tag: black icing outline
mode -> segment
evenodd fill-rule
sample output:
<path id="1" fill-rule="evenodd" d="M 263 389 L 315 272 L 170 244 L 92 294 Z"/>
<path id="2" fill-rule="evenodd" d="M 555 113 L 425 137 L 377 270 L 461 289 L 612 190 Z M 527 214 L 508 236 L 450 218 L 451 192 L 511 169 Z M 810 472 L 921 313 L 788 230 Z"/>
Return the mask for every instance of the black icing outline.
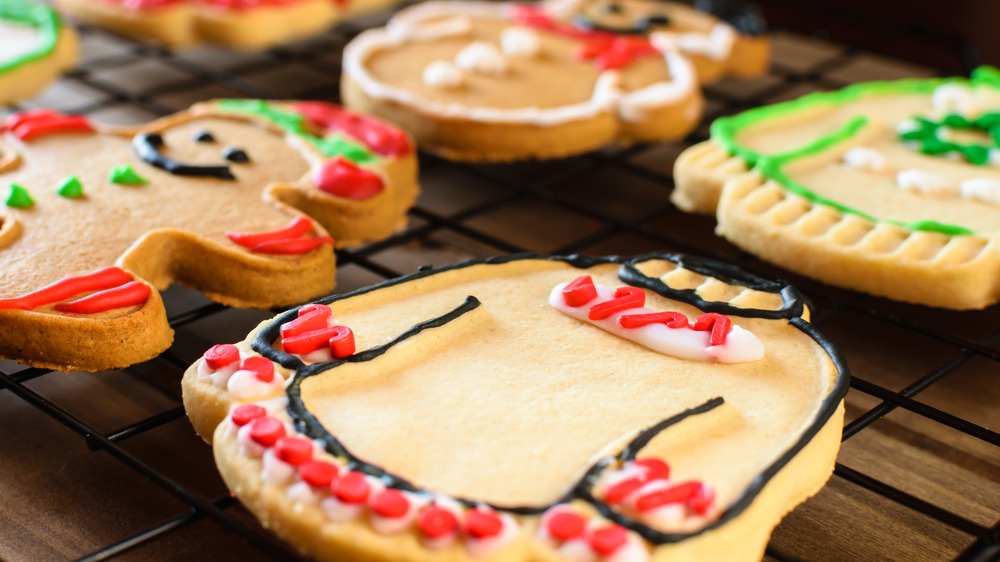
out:
<path id="1" fill-rule="evenodd" d="M 161 135 L 156 133 L 143 133 L 135 136 L 133 140 L 133 148 L 138 157 L 145 163 L 178 176 L 203 177 L 226 180 L 236 180 L 228 165 L 201 165 L 182 163 L 163 154 L 160 150 L 164 143 Z"/>
<path id="2" fill-rule="evenodd" d="M 599 474 L 615 460 L 627 460 L 658 433 L 690 416 L 705 413 L 723 404 L 725 400 L 717 398 L 642 430 L 617 456 L 599 459 L 565 495 L 549 505 L 537 507 L 487 505 L 496 510 L 518 515 L 539 515 L 553 506 L 576 499 L 589 503 L 605 518 L 636 533 L 652 544 L 670 544 L 680 542 L 725 525 L 740 515 L 750 506 L 767 483 L 809 443 L 835 413 L 848 391 L 850 376 L 845 356 L 802 317 L 809 303 L 797 289 L 781 282 L 766 280 L 723 262 L 673 253 L 653 253 L 629 258 L 625 257 L 553 256 L 522 253 L 477 260 L 470 260 L 439 268 L 427 269 L 343 294 L 324 298 L 316 302 L 327 304 L 442 273 L 479 265 L 500 265 L 520 260 L 537 260 L 560 261 L 578 269 L 613 263 L 620 264 L 619 279 L 628 284 L 645 288 L 666 298 L 683 302 L 705 311 L 741 317 L 784 320 L 810 337 L 827 353 L 839 373 L 830 393 L 823 401 L 814 419 L 797 441 L 774 462 L 748 484 L 742 494 L 712 523 L 692 533 L 665 533 L 623 515 L 590 493 Z M 294 372 L 292 381 L 286 389 L 289 413 L 298 431 L 325 443 L 327 451 L 336 457 L 347 459 L 349 469 L 382 479 L 388 487 L 416 493 L 433 493 L 354 456 L 306 408 L 301 397 L 301 384 L 306 379 L 344 364 L 369 361 L 383 354 L 394 346 L 428 329 L 442 326 L 482 306 L 478 299 L 469 295 L 463 303 L 448 313 L 417 324 L 387 343 L 342 359 L 307 366 L 297 357 L 276 349 L 271 343 L 278 340 L 281 325 L 297 318 L 297 307 L 276 317 L 255 336 L 251 346 L 254 351 Z M 672 289 L 658 279 L 644 276 L 636 265 L 653 260 L 667 260 L 685 269 L 731 284 L 780 295 L 784 305 L 778 310 L 743 309 L 721 302 L 704 301 L 693 289 Z M 462 504 L 471 507 L 484 503 L 455 497 Z"/>

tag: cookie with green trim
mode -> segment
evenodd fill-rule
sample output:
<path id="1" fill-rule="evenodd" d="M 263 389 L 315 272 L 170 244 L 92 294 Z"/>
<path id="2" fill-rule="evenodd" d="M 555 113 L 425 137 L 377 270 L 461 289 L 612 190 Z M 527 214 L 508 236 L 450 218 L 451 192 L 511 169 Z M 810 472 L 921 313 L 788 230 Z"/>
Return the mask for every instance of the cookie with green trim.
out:
<path id="1" fill-rule="evenodd" d="M 413 562 L 484 560 L 622 562 L 761 559 L 770 531 L 787 512 L 819 490 L 830 475 L 839 446 L 848 376 L 840 354 L 809 325 L 805 301 L 793 287 L 752 276 L 723 263 L 672 254 L 655 254 L 631 259 L 518 255 L 468 262 L 421 272 L 291 310 L 259 325 L 242 343 L 212 346 L 183 376 L 184 403 L 196 431 L 212 440 L 216 462 L 230 490 L 269 528 L 306 554 L 320 559 Z"/>
<path id="2" fill-rule="evenodd" d="M 39 92 L 62 73 L 74 65 L 78 55 L 78 42 L 75 30 L 64 23 L 58 14 L 48 6 L 31 0 L 0 0 L 0 105 L 31 97 Z"/>
<path id="3" fill-rule="evenodd" d="M 168 347 L 172 338 L 158 290 L 176 282 L 199 290 L 217 302 L 237 306 L 264 308 L 300 303 L 329 292 L 335 285 L 334 245 L 354 245 L 389 235 L 404 224 L 405 214 L 417 195 L 415 148 L 410 139 L 397 128 L 326 103 L 223 100 L 199 104 L 184 112 L 136 128 L 105 127 L 82 117 L 42 109 L 15 114 L 0 123 L 0 304 L 0 357 L 48 368 L 95 371 L 122 367 L 151 358 Z"/>
<path id="4" fill-rule="evenodd" d="M 953 309 L 981 309 L 1000 300 L 1000 87 L 1000 71 L 984 66 L 973 73 L 972 78 L 918 79 L 856 84 L 838 91 L 811 94 L 792 101 L 754 109 L 713 122 L 710 140 L 685 150 L 676 163 L 673 202 L 686 211 L 717 214 L 719 233 L 739 246 L 781 266 L 828 283 L 903 301 Z"/>

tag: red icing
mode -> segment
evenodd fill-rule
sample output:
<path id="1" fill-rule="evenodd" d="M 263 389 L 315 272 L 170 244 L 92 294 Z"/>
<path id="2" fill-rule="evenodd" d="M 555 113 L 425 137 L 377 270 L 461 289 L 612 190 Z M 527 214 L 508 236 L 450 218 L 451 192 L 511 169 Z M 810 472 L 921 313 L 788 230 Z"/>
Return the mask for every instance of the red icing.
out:
<path id="1" fill-rule="evenodd" d="M 348 472 L 332 482 L 331 489 L 337 499 L 344 503 L 355 504 L 364 502 L 368 497 L 370 490 L 370 486 L 363 474 L 356 472 Z"/>
<path id="2" fill-rule="evenodd" d="M 565 286 L 562 290 L 562 294 L 564 301 L 568 306 L 575 307 L 583 306 L 597 297 L 597 290 L 590 275 L 581 275 Z"/>
<path id="3" fill-rule="evenodd" d="M 417 521 L 418 527 L 422 533 L 431 538 L 440 538 L 452 533 L 457 529 L 458 522 L 455 516 L 451 511 L 433 505 L 424 509 L 418 517 Z"/>
<path id="4" fill-rule="evenodd" d="M 225 367 L 239 361 L 240 355 L 238 348 L 234 345 L 230 344 L 220 344 L 212 347 L 204 353 L 204 357 L 207 364 L 210 369 L 215 370 Z"/>
<path id="5" fill-rule="evenodd" d="M 275 454 L 277 458 L 289 464 L 295 465 L 299 465 L 311 460 L 313 452 L 313 444 L 310 440 L 298 437 L 283 437 L 277 440 L 275 447 Z"/>
<path id="6" fill-rule="evenodd" d="M 638 476 L 634 477 L 625 479 L 610 486 L 605 490 L 604 497 L 605 501 L 609 503 L 618 503 L 631 493 L 640 488 L 648 479 Z"/>
<path id="7" fill-rule="evenodd" d="M 379 176 L 368 170 L 362 168 L 341 156 L 338 156 L 323 163 L 321 167 L 314 172 L 313 179 L 316 186 L 321 190 L 335 196 L 355 200 L 364 200 L 376 196 L 384 190 L 384 182 Z"/>
<path id="8" fill-rule="evenodd" d="M 309 219 L 305 217 L 296 217 L 288 226 L 284 228 L 272 231 L 257 233 L 242 233 L 226 232 L 226 236 L 235 243 L 244 247 L 251 248 L 260 244 L 273 241 L 297 238 L 304 235 L 313 228 L 313 222 Z"/>
<path id="9" fill-rule="evenodd" d="M 692 327 L 693 330 L 700 331 L 707 331 L 711 330 L 710 345 L 713 346 L 724 344 L 728 335 L 732 330 L 732 323 L 730 319 L 722 314 L 714 313 L 706 313 L 697 317 Z"/>
<path id="10" fill-rule="evenodd" d="M 375 119 L 346 110 L 336 105 L 322 102 L 301 102 L 293 105 L 292 109 L 300 113 L 313 123 L 328 132 L 339 132 L 360 142 L 380 155 L 398 157 L 407 156 L 413 152 L 413 145 L 403 131 Z"/>
<path id="11" fill-rule="evenodd" d="M 634 465 L 642 467 L 646 469 L 646 476 L 647 480 L 668 479 L 670 475 L 670 467 L 666 462 L 660 459 L 651 457 L 649 458 L 639 459 L 634 461 Z"/>
<path id="12" fill-rule="evenodd" d="M 256 419 L 266 416 L 266 409 L 260 405 L 254 404 L 248 404 L 239 406 L 232 411 L 231 418 L 233 422 L 236 426 L 241 427 L 251 422 Z"/>
<path id="13" fill-rule="evenodd" d="M 698 491 L 688 500 L 688 504 L 696 514 L 703 515 L 708 514 L 708 511 L 714 502 L 715 496 L 714 489 L 706 484 L 702 483 Z"/>
<path id="14" fill-rule="evenodd" d="M 320 461 L 310 460 L 299 465 L 299 474 L 302 479 L 310 485 L 317 488 L 329 486 L 339 471 L 338 467 L 332 463 L 324 461 Z"/>
<path id="15" fill-rule="evenodd" d="M 285 436 L 286 432 L 284 424 L 278 419 L 273 417 L 261 417 L 252 421 L 250 425 L 249 434 L 252 440 L 258 444 L 265 447 L 271 447 L 276 443 L 278 439 Z"/>
<path id="16" fill-rule="evenodd" d="M 549 535 L 558 540 L 565 541 L 581 537 L 584 535 L 586 520 L 579 514 L 569 510 L 563 510 L 554 514 L 547 518 L 546 529 Z"/>
<path id="17" fill-rule="evenodd" d="M 602 555 L 609 555 L 625 544 L 627 537 L 627 531 L 622 527 L 618 525 L 612 525 L 592 531 L 587 538 L 588 543 L 594 551 Z"/>
<path id="18" fill-rule="evenodd" d="M 624 328 L 637 328 L 651 324 L 658 323 L 666 324 L 669 328 L 681 328 L 688 327 L 689 321 L 685 315 L 679 312 L 655 312 L 657 313 L 623 315 L 618 318 L 618 324 Z"/>
<path id="19" fill-rule="evenodd" d="M 240 367 L 241 370 L 246 370 L 254 372 L 257 379 L 268 384 L 274 380 L 274 366 L 272 362 L 264 357 L 253 356 L 244 359 Z"/>
<path id="20" fill-rule="evenodd" d="M 54 308 L 60 312 L 78 314 L 93 314 L 133 306 L 143 305 L 148 299 L 153 290 L 147 285 L 138 281 L 133 281 L 120 286 L 105 290 L 71 302 L 56 304 Z"/>
<path id="21" fill-rule="evenodd" d="M 11 132 L 24 142 L 29 142 L 38 136 L 53 133 L 80 132 L 87 133 L 94 132 L 94 127 L 87 118 L 79 115 L 63 115 L 55 111 L 42 109 L 13 114 L 4 120 L 2 129 L 7 132 Z"/>
<path id="22" fill-rule="evenodd" d="M 372 510 L 380 516 L 388 518 L 396 518 L 404 516 L 409 510 L 409 501 L 403 492 L 395 489 L 386 489 L 372 497 L 369 503 Z"/>
<path id="23" fill-rule="evenodd" d="M 326 347 L 330 344 L 330 339 L 339 334 L 338 328 L 342 328 L 339 326 L 334 326 L 302 333 L 298 335 L 282 340 L 282 347 L 285 352 L 293 354 L 302 355 L 317 351 Z"/>
<path id="24" fill-rule="evenodd" d="M 297 255 L 307 253 L 327 244 L 334 245 L 334 239 L 328 236 L 323 237 L 307 238 L 299 238 L 283 240 L 268 241 L 254 246 L 249 249 L 253 252 L 276 255 Z"/>
<path id="25" fill-rule="evenodd" d="M 194 3 L 205 4 L 218 7 L 225 10 L 241 10 L 250 9 L 267 6 L 277 6 L 293 4 L 302 0 L 107 0 L 109 1 L 119 3 L 130 9 L 141 10 L 157 9 L 164 8 L 181 4 Z"/>
<path id="26" fill-rule="evenodd" d="M 645 294 L 642 289 L 636 287 L 624 286 L 616 289 L 614 293 L 614 299 L 595 305 L 588 310 L 588 318 L 591 320 L 600 320 L 606 318 L 619 311 L 635 308 L 639 308 L 643 306 L 645 302 Z"/>
<path id="27" fill-rule="evenodd" d="M 466 512 L 465 527 L 470 536 L 477 538 L 486 538 L 498 535 L 501 531 L 503 526 L 503 522 L 498 514 L 491 510 L 480 508 L 476 508 Z"/>
<path id="28" fill-rule="evenodd" d="M 316 304 L 312 304 L 300 308 L 298 312 L 298 318 L 281 326 L 281 337 L 285 339 L 300 335 L 304 333 L 326 328 L 328 321 L 332 316 L 332 312 L 328 306 Z"/>
<path id="29" fill-rule="evenodd" d="M 692 481 L 679 484 L 665 489 L 652 492 L 641 497 L 636 500 L 636 508 L 641 511 L 646 511 L 669 504 L 674 503 L 686 502 L 696 494 L 702 486 L 701 482 Z"/>
<path id="30" fill-rule="evenodd" d="M 334 358 L 342 359 L 354 354 L 356 350 L 356 345 L 354 335 L 352 331 L 348 326 L 333 326 L 334 333 L 329 340 L 329 344 Z"/>
<path id="31" fill-rule="evenodd" d="M 7 299 L 0 299 L 0 309 L 16 309 L 29 310 L 45 305 L 54 303 L 75 295 L 87 292 L 104 290 L 120 286 L 132 281 L 132 275 L 117 267 L 106 267 L 84 275 L 66 278 L 36 291 L 20 297 Z"/>

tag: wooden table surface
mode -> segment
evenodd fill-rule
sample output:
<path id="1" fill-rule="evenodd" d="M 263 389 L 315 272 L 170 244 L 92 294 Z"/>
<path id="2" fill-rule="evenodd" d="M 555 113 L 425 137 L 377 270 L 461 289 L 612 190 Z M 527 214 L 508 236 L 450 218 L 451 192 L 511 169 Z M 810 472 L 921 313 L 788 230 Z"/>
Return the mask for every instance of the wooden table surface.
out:
<path id="1" fill-rule="evenodd" d="M 820 329 L 846 353 L 855 379 L 847 401 L 847 429 L 835 476 L 817 496 L 794 510 L 774 532 L 768 558 L 779 560 L 952 560 L 962 555 L 1000 521 L 1000 309 L 960 313 L 908 306 L 828 287 L 761 263 L 713 235 L 714 220 L 681 214 L 668 203 L 673 159 L 688 143 L 703 139 L 711 118 L 751 106 L 869 79 L 935 75 L 935 71 L 787 33 L 777 33 L 772 74 L 752 81 L 726 80 L 709 88 L 706 124 L 686 142 L 613 149 L 565 161 L 501 166 L 460 166 L 422 157 L 424 192 L 406 230 L 387 242 L 340 254 L 339 293 L 428 265 L 515 251 L 637 254 L 650 251 L 681 251 L 730 259 L 753 271 L 793 281 L 814 299 Z M 162 357 L 127 370 L 95 374 L 67 374 L 30 370 L 8 361 L 0 366 L 0 465 L 0 558 L 7 560 L 55 560 L 114 554 L 132 560 L 252 560 L 291 555 L 230 498 L 216 472 L 209 448 L 195 436 L 181 409 L 179 382 L 182 368 L 213 343 L 238 340 L 272 312 L 226 309 L 176 287 L 166 292 L 168 311 L 178 328 L 175 346 Z M 84 32 L 81 68 L 23 107 L 49 106 L 116 123 L 138 123 L 215 96 L 282 96 L 336 100 L 340 48 L 358 27 L 341 27 L 322 37 L 263 54 L 238 55 L 210 48 L 171 55 L 86 28 Z M 199 501 L 218 511 L 227 528 L 191 506 Z"/>

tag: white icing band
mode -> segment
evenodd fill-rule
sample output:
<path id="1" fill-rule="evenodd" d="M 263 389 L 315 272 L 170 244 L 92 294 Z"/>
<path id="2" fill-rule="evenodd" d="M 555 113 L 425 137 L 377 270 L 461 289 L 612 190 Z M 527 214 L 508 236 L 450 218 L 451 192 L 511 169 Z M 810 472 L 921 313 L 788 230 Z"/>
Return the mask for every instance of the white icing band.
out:
<path id="1" fill-rule="evenodd" d="M 886 164 L 885 159 L 879 152 L 873 149 L 864 147 L 855 147 L 847 151 L 843 156 L 843 164 L 845 168 L 870 170 L 875 172 L 883 170 Z"/>
<path id="2" fill-rule="evenodd" d="M 426 85 L 430 86 L 446 88 L 455 88 L 461 86 L 464 81 L 463 73 L 453 63 L 446 61 L 440 60 L 431 63 L 426 66 L 423 73 L 423 80 Z"/>
<path id="3" fill-rule="evenodd" d="M 464 48 L 455 56 L 455 65 L 462 69 L 492 75 L 501 75 L 506 72 L 508 65 L 504 56 L 496 46 L 490 43 L 481 41 L 475 41 Z"/>
<path id="4" fill-rule="evenodd" d="M 0 21 L 0 65 L 9 61 L 16 60 L 23 56 L 36 51 L 42 46 L 42 35 L 38 29 L 34 27 Z"/>
<path id="5" fill-rule="evenodd" d="M 501 32 L 500 39 L 501 50 L 505 53 L 511 56 L 526 58 L 535 58 L 540 52 L 541 47 L 539 36 L 535 30 L 525 27 L 520 27 L 516 26 L 507 28 Z"/>
<path id="6" fill-rule="evenodd" d="M 901 170 L 897 175 L 896 180 L 899 187 L 905 190 L 912 191 L 927 195 L 936 195 L 947 194 L 952 191 L 949 187 L 944 178 L 938 174 L 918 169 Z"/>
<path id="7" fill-rule="evenodd" d="M 710 331 L 694 331 L 690 326 L 685 328 L 670 328 L 663 324 L 651 324 L 637 328 L 623 329 L 618 322 L 619 317 L 626 314 L 645 314 L 658 312 L 647 308 L 636 308 L 620 311 L 600 320 L 589 320 L 588 311 L 592 306 L 612 300 L 614 291 L 608 287 L 596 283 L 597 297 L 582 306 L 574 307 L 567 305 L 561 291 L 569 283 L 563 283 L 556 286 L 550 294 L 549 302 L 554 307 L 569 316 L 592 324 L 620 337 L 637 343 L 655 351 L 678 358 L 726 363 L 753 361 L 763 358 L 765 353 L 764 346 L 754 334 L 734 324 L 724 343 L 716 346 L 710 346 Z"/>
<path id="8" fill-rule="evenodd" d="M 382 49 L 400 47 L 407 43 L 418 40 L 415 30 L 423 20 L 460 15 L 509 19 L 511 4 L 494 4 L 483 2 L 426 2 L 404 10 L 397 14 L 386 29 L 371 29 L 360 34 L 345 48 L 343 62 L 345 71 L 368 96 L 418 108 L 422 113 L 447 118 L 467 119 L 472 121 L 526 124 L 538 126 L 554 126 L 576 121 L 590 119 L 607 112 L 617 111 L 622 118 L 629 121 L 639 118 L 649 109 L 677 103 L 695 93 L 697 84 L 695 71 L 690 61 L 671 48 L 671 41 L 655 41 L 655 32 L 650 40 L 660 48 L 671 75 L 671 80 L 661 82 L 627 93 L 620 90 L 618 72 L 611 70 L 602 72 L 596 82 L 591 98 L 580 103 L 548 108 L 530 107 L 515 109 L 506 109 L 468 106 L 457 103 L 445 103 L 422 97 L 410 91 L 385 84 L 375 79 L 365 67 L 365 61 L 373 54 Z"/>
<path id="9" fill-rule="evenodd" d="M 207 382 L 219 388 L 226 388 L 231 376 L 235 373 L 245 356 L 241 350 L 239 360 L 232 363 L 217 370 L 210 369 L 207 361 L 203 357 L 198 366 L 198 379 Z"/>
<path id="10" fill-rule="evenodd" d="M 701 55 L 713 60 L 720 61 L 726 60 L 731 54 L 737 35 L 736 31 L 729 25 L 723 22 L 718 22 L 707 35 L 703 33 L 681 33 L 675 34 L 668 32 L 663 33 L 670 35 L 679 49 L 683 52 L 697 55 Z"/>
<path id="11" fill-rule="evenodd" d="M 964 197 L 995 204 L 1000 203 L 1000 181 L 987 178 L 974 178 L 969 180 L 963 181 L 960 185 L 960 193 Z"/>

